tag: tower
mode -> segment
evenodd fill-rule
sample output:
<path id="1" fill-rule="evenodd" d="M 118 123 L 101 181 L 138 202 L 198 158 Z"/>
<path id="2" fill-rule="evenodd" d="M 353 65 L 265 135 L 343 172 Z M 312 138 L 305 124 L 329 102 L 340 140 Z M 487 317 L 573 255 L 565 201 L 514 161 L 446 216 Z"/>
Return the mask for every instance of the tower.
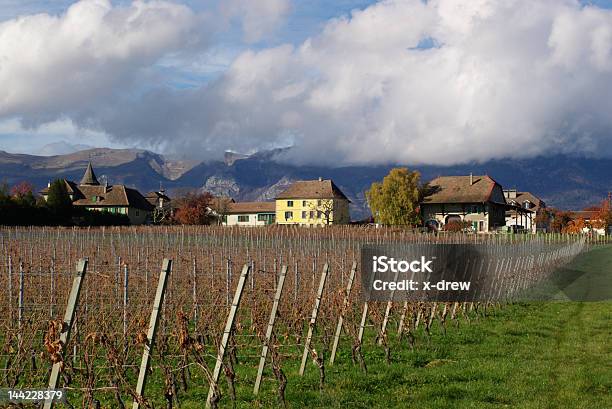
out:
<path id="1" fill-rule="evenodd" d="M 80 182 L 80 185 L 84 185 L 99 186 L 100 184 L 95 175 L 91 162 L 89 162 L 86 170 Z"/>

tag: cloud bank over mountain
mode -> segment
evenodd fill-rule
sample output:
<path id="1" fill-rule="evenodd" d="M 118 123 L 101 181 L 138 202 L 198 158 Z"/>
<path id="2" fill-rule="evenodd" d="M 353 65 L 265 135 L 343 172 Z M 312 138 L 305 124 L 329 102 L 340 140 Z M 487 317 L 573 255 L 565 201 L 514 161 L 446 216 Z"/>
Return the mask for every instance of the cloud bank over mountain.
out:
<path id="1" fill-rule="evenodd" d="M 299 163 L 336 164 L 405 163 L 442 165 L 507 157 L 520 158 L 559 153 L 612 156 L 612 11 L 567 0 L 530 1 L 456 0 L 386 0 L 325 22 L 319 32 L 301 43 L 261 42 L 292 11 L 289 1 L 265 0 L 266 7 L 252 8 L 255 2 L 231 1 L 211 14 L 199 13 L 184 5 L 162 1 L 138 1 L 129 6 L 115 6 L 104 0 L 81 0 L 59 16 L 42 14 L 17 18 L 0 23 L 0 84 L 0 120 L 19 118 L 25 127 L 67 118 L 83 129 L 101 132 L 114 141 L 207 158 L 219 158 L 224 150 L 243 152 L 293 145 L 286 158 Z M 167 85 L 155 66 L 163 58 L 197 58 L 216 46 L 224 31 L 215 20 L 215 12 L 227 19 L 240 15 L 245 47 L 220 75 L 194 87 L 178 87 Z"/>

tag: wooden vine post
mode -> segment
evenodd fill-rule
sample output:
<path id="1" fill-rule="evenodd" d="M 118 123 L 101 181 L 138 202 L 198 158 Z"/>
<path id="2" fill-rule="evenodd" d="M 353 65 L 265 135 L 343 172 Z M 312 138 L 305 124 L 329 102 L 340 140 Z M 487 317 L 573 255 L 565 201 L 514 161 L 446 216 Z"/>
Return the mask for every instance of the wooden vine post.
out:
<path id="1" fill-rule="evenodd" d="M 60 344 L 62 347 L 62 353 L 70 338 L 70 333 L 76 309 L 78 305 L 82 282 L 85 277 L 88 263 L 87 259 L 82 259 L 78 262 L 76 274 L 73 280 L 73 284 L 70 292 L 66 309 L 63 321 L 62 331 L 60 335 Z M 63 366 L 63 362 L 60 360 L 53 364 L 48 386 L 48 390 L 55 390 L 57 387 L 59 376 Z M 53 406 L 53 400 L 45 400 L 43 407 L 45 409 L 51 409 Z"/>
<path id="2" fill-rule="evenodd" d="M 233 330 L 235 320 L 245 284 L 250 270 L 250 266 L 247 262 L 243 267 L 238 283 L 231 306 L 227 319 L 226 324 L 219 349 L 214 370 L 213 371 L 211 382 L 205 407 L 210 408 L 223 363 L 228 343 Z"/>
<path id="3" fill-rule="evenodd" d="M 254 395 L 258 394 L 269 348 L 269 345 L 273 330 L 279 304 L 287 271 L 287 266 L 282 266 L 282 267 L 277 285 L 274 299 L 265 336 L 265 341 L 263 346 L 258 369 L 257 376 L 254 388 Z"/>
<path id="4" fill-rule="evenodd" d="M 336 353 L 343 324 L 345 314 L 349 306 L 349 300 L 356 272 L 357 267 L 357 263 L 355 260 L 352 265 L 351 271 L 349 276 L 344 299 L 342 309 L 339 316 L 337 325 L 330 357 L 330 365 L 333 365 L 335 358 Z"/>
<path id="5" fill-rule="evenodd" d="M 401 336 L 404 328 L 404 324 L 406 316 L 409 306 L 408 301 L 405 301 L 403 305 L 399 323 L 398 326 L 398 336 Z"/>
<path id="6" fill-rule="evenodd" d="M 317 294 L 310 321 L 306 340 L 300 368 L 299 373 L 300 376 L 303 376 L 306 364 L 310 350 L 310 346 L 312 339 L 314 328 L 315 327 L 319 309 L 329 269 L 328 263 L 325 263 L 322 274 L 321 276 Z"/>
<path id="7" fill-rule="evenodd" d="M 393 301 L 395 290 L 392 290 L 390 299 L 387 303 L 383 320 L 378 340 L 378 345 L 382 345 L 383 341 L 383 337 L 385 337 L 391 309 L 393 305 Z M 394 280 L 396 283 L 399 275 L 399 270 L 395 272 Z"/>
<path id="8" fill-rule="evenodd" d="M 369 308 L 369 304 L 366 300 L 363 307 L 362 314 L 360 322 L 360 326 L 358 332 L 357 341 L 360 346 L 362 343 L 367 317 L 368 312 Z M 369 282 L 372 283 L 375 277 L 375 273 L 376 272 L 372 271 Z M 361 291 L 365 291 L 364 287 Z"/>
<path id="9" fill-rule="evenodd" d="M 144 348 L 139 373 L 136 389 L 136 398 L 133 403 L 132 409 L 140 409 L 141 400 L 144 395 L 144 391 L 154 343 L 159 319 L 160 310 L 163 303 L 167 280 L 172 268 L 172 260 L 168 259 L 163 259 L 162 267 L 159 278 L 158 285 L 150 318 L 146 343 Z"/>

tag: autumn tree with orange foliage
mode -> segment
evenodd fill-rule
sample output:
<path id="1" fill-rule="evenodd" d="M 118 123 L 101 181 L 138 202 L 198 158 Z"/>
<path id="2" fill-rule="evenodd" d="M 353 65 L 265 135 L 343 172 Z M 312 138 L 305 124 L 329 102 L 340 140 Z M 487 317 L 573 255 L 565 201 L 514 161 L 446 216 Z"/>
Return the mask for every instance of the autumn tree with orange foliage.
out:
<path id="1" fill-rule="evenodd" d="M 193 225 L 204 225 L 209 224 L 214 220 L 214 216 L 210 213 L 210 205 L 214 197 L 206 191 L 205 193 L 189 193 L 184 197 L 177 200 L 179 206 L 174 215 L 174 219 L 178 224 Z"/>
<path id="2" fill-rule="evenodd" d="M 562 230 L 563 233 L 574 234 L 580 234 L 582 233 L 584 228 L 588 227 L 584 219 L 580 217 L 574 220 L 569 221 L 569 222 Z"/>
<path id="3" fill-rule="evenodd" d="M 451 220 L 444 226 L 444 230 L 450 232 L 461 232 L 469 228 L 470 227 L 470 223 L 465 221 L 457 220 Z"/>
<path id="4" fill-rule="evenodd" d="M 594 212 L 591 221 L 591 227 L 595 229 L 604 229 L 605 232 L 612 224 L 612 211 L 610 202 L 609 198 L 605 200 L 603 200 L 599 206 L 595 206 L 587 210 L 591 210 Z"/>
<path id="5" fill-rule="evenodd" d="M 552 222 L 550 223 L 550 227 L 552 232 L 558 232 L 556 233 L 564 232 L 567 227 L 572 220 L 571 213 L 572 212 L 555 209 L 550 209 L 552 216 Z"/>

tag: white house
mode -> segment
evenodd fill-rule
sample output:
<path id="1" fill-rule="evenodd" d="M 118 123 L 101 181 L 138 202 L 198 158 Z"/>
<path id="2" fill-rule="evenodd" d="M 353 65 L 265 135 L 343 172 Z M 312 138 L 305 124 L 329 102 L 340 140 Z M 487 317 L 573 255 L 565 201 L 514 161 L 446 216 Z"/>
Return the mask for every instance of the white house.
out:
<path id="1" fill-rule="evenodd" d="M 274 202 L 229 202 L 221 213 L 222 224 L 226 226 L 261 226 L 270 225 L 275 223 L 275 213 L 276 211 Z"/>
<path id="2" fill-rule="evenodd" d="M 504 189 L 504 195 L 509 206 L 505 214 L 506 222 L 506 226 L 514 226 L 518 229 L 533 233 L 540 231 L 547 231 L 551 222 L 542 218 L 539 225 L 536 221 L 538 214 L 546 211 L 546 205 L 544 201 L 536 196 L 529 192 L 521 192 L 514 189 Z"/>
<path id="3" fill-rule="evenodd" d="M 470 174 L 469 176 L 441 176 L 429 182 L 425 196 L 420 204 L 421 213 L 426 226 L 440 230 L 444 229 L 455 222 L 461 224 L 475 232 L 491 232 L 504 225 L 504 216 L 507 206 L 501 185 L 487 175 L 478 176 Z"/>

